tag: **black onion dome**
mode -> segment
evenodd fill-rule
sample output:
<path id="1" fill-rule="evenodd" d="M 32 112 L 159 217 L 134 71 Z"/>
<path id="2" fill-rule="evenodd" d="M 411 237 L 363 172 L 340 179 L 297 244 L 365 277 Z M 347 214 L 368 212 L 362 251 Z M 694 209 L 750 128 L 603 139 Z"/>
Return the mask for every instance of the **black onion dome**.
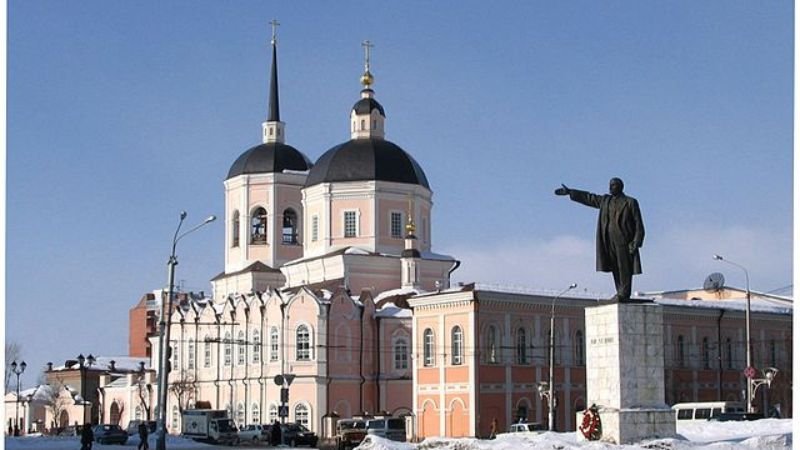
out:
<path id="1" fill-rule="evenodd" d="M 308 158 L 298 150 L 291 146 L 281 143 L 271 142 L 252 147 L 239 156 L 230 169 L 226 180 L 244 174 L 271 173 L 281 172 L 287 170 L 305 171 L 311 168 L 312 164 Z"/>
<path id="2" fill-rule="evenodd" d="M 306 187 L 327 182 L 366 181 L 373 180 L 417 184 L 430 189 L 425 173 L 417 162 L 399 146 L 387 140 L 374 138 L 364 138 L 351 140 L 333 147 L 321 156 L 310 171 L 306 181 Z"/>
<path id="3" fill-rule="evenodd" d="M 381 116 L 386 117 L 383 106 L 377 101 L 373 98 L 362 98 L 355 103 L 352 109 L 357 114 L 370 114 L 375 108 L 380 112 Z"/>

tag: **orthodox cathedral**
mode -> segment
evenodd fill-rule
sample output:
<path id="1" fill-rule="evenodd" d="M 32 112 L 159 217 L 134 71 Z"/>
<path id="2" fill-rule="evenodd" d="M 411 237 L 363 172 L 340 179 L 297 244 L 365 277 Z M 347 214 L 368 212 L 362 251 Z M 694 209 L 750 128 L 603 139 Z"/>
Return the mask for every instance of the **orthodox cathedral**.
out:
<path id="1" fill-rule="evenodd" d="M 236 157 L 224 181 L 225 217 L 224 270 L 213 278 L 211 297 L 183 295 L 170 315 L 170 363 L 167 426 L 170 433 L 180 433 L 181 410 L 194 407 L 227 409 L 237 424 L 268 423 L 280 418 L 303 424 L 323 437 L 330 434 L 330 418 L 380 414 L 407 417 L 409 438 L 432 436 L 488 436 L 493 425 L 502 430 L 518 420 L 546 422 L 548 404 L 540 397 L 542 383 L 555 383 L 557 430 L 575 430 L 575 412 L 586 408 L 584 310 L 601 300 L 578 294 L 556 297 L 549 291 L 516 292 L 478 284 L 451 286 L 451 274 L 460 266 L 458 259 L 432 252 L 432 191 L 423 169 L 406 150 L 387 139 L 387 116 L 373 89 L 369 41 L 365 42 L 365 63 L 360 94 L 349 113 L 350 139 L 329 149 L 315 163 L 288 142 L 280 113 L 276 39 L 273 31 L 268 112 L 262 127 L 262 142 Z M 745 356 L 742 291 L 724 287 L 716 292 L 671 291 L 643 294 L 664 306 L 666 397 L 668 403 L 721 399 L 740 401 L 743 382 L 741 367 Z M 791 384 L 792 301 L 787 298 L 765 294 L 753 296 L 754 360 L 758 367 L 779 367 L 783 377 L 755 399 L 761 411 L 782 402 L 785 415 L 791 415 Z M 158 333 L 154 319 L 163 295 L 159 290 L 131 310 L 131 355 L 151 357 L 150 367 L 158 366 Z M 105 421 L 116 411 L 128 411 L 128 420 L 154 418 L 154 401 L 140 402 L 132 394 L 135 382 L 118 382 L 109 376 L 99 414 Z M 553 381 L 548 376 L 549 360 L 554 361 Z"/>

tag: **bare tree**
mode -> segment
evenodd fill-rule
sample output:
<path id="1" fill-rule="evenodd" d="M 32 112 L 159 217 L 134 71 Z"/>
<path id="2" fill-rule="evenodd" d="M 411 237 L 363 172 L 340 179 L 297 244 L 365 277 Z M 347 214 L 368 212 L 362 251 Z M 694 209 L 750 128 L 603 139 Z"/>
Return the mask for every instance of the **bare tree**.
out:
<path id="1" fill-rule="evenodd" d="M 187 410 L 194 399 L 196 390 L 194 377 L 189 373 L 185 371 L 181 371 L 177 380 L 170 382 L 168 391 L 174 395 L 177 401 L 180 413 Z"/>
<path id="2" fill-rule="evenodd" d="M 57 428 L 61 425 L 59 422 L 61 414 L 69 405 L 74 403 L 74 400 L 69 396 L 63 396 L 64 392 L 67 391 L 65 383 L 60 378 L 55 378 L 49 385 L 45 385 L 41 388 L 43 393 L 42 398 L 46 409 L 52 416 L 53 428 Z"/>
<path id="3" fill-rule="evenodd" d="M 7 341 L 5 344 L 5 392 L 9 392 L 10 388 L 12 388 L 12 381 L 14 381 L 13 372 L 11 368 L 11 363 L 16 360 L 21 360 L 22 356 L 22 345 L 15 341 Z M 13 388 L 17 388 L 14 384 Z"/>
<path id="4" fill-rule="evenodd" d="M 145 420 L 150 421 L 151 419 L 151 395 L 153 387 L 151 383 L 146 383 L 144 375 L 140 375 L 137 382 L 137 393 L 139 400 L 140 404 L 145 412 Z"/>

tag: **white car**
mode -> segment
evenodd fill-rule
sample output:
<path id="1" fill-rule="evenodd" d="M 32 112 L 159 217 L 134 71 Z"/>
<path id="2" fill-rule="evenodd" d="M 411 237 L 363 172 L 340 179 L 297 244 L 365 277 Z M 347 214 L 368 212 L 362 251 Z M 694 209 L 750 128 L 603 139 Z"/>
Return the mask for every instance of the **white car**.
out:
<path id="1" fill-rule="evenodd" d="M 546 431 L 546 429 L 542 424 L 538 423 L 515 423 L 510 426 L 509 433 L 523 433 L 521 432 L 531 433 L 529 432 L 538 433 L 544 431 Z"/>
<path id="2" fill-rule="evenodd" d="M 248 442 L 269 441 L 271 428 L 270 425 L 254 424 L 250 424 L 238 432 L 239 440 L 242 442 Z"/>

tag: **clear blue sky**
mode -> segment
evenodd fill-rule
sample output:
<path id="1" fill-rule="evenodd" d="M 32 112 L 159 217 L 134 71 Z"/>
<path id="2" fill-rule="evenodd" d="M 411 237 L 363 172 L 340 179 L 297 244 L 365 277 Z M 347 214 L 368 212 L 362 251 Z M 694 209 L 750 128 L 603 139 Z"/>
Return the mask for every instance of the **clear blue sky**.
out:
<path id="1" fill-rule="evenodd" d="M 612 293 L 611 275 L 594 273 L 594 211 L 552 194 L 559 184 L 605 193 L 611 176 L 624 178 L 628 194 L 640 199 L 647 231 L 642 257 L 645 274 L 634 280 L 635 291 L 699 287 L 708 273 L 722 271 L 734 287 L 745 284 L 742 272 L 710 259 L 717 252 L 749 268 L 753 289 L 769 291 L 792 284 L 792 109 L 793 5 L 791 1 L 428 2 L 100 1 L 79 2 L 11 0 L 8 6 L 7 243 L 6 339 L 20 342 L 30 367 L 25 384 L 35 381 L 35 369 L 79 354 L 126 354 L 128 311 L 144 293 L 164 286 L 171 236 L 182 208 L 189 212 L 188 225 L 223 211 L 223 181 L 235 157 L 260 141 L 260 125 L 267 113 L 270 19 L 278 18 L 281 118 L 286 122 L 288 141 L 314 160 L 330 147 L 348 139 L 348 111 L 358 97 L 364 38 L 375 42 L 372 61 L 377 97 L 387 111 L 387 137 L 411 153 L 423 167 L 434 191 L 433 249 L 463 260 L 454 280 L 494 282 L 557 290 L 574 281 L 595 292 Z M 177 275 L 186 289 L 210 291 L 209 279 L 223 270 L 223 225 L 220 220 L 179 243 Z"/>

